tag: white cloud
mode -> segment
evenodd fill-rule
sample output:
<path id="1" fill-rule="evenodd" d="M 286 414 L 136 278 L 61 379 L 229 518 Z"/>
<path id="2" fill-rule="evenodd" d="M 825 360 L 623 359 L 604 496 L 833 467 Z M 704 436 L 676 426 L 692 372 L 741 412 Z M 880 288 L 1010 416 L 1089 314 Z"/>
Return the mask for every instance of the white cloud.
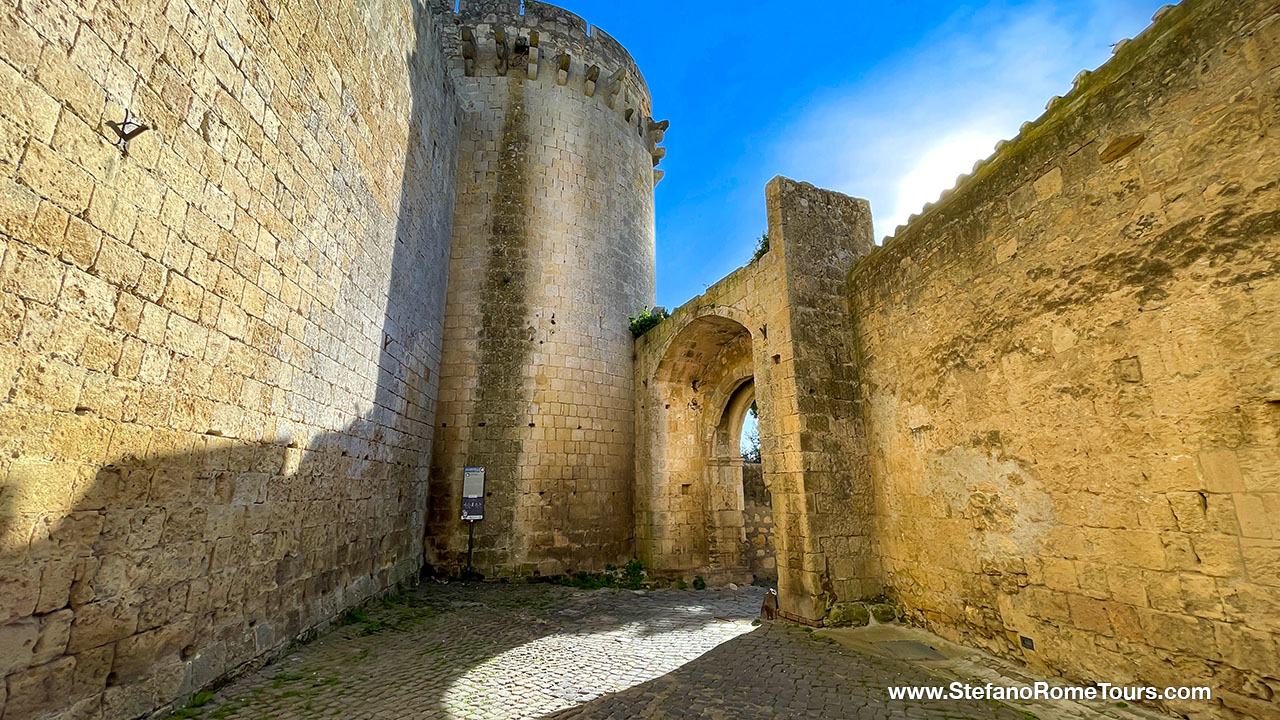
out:
<path id="1" fill-rule="evenodd" d="M 1022 122 L 1039 117 L 1049 97 L 1066 93 L 1079 69 L 1097 67 L 1109 57 L 1109 45 L 1144 28 L 1156 2 L 1090 0 L 1077 3 L 1040 3 L 1012 8 L 998 3 L 956 13 L 916 45 L 868 70 L 858 82 L 813 97 L 801 119 L 778 136 L 784 139 L 767 161 L 786 175 L 871 200 L 877 238 L 892 234 L 895 227 L 953 185 L 958 174 L 969 172 L 975 161 L 989 155 L 998 139 L 1015 137 Z"/>
<path id="2" fill-rule="evenodd" d="M 969 173 L 977 159 L 989 156 L 1000 138 L 998 133 L 983 127 L 952 134 L 939 140 L 924 155 L 899 181 L 892 211 L 877 221 L 877 229 L 890 231 L 898 225 L 906 223 L 910 215 L 920 210 L 925 204 L 936 200 L 943 191 L 954 186 L 959 175 Z"/>

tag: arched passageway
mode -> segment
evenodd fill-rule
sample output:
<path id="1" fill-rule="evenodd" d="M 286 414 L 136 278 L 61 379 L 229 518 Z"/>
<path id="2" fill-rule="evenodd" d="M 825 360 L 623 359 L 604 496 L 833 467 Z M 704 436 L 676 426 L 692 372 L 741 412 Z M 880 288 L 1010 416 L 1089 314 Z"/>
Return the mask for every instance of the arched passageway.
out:
<path id="1" fill-rule="evenodd" d="M 709 525 L 716 532 L 725 552 L 718 558 L 728 570 L 750 573 L 751 582 L 776 581 L 776 566 L 772 551 L 772 508 L 760 461 L 748 462 L 742 447 L 743 428 L 756 403 L 754 376 L 740 381 L 724 403 L 713 405 L 706 419 L 713 420 L 718 407 L 719 419 L 712 432 L 704 483 L 715 499 L 721 503 Z M 738 554 L 737 558 L 727 556 L 735 542 Z"/>
<path id="2" fill-rule="evenodd" d="M 869 209 L 865 202 L 778 177 L 767 188 L 770 249 L 684 305 L 638 339 L 635 345 L 635 542 L 638 558 L 650 569 L 672 575 L 704 575 L 709 582 L 748 582 L 762 573 L 755 561 L 774 556 L 781 615 L 807 622 L 820 622 L 834 601 L 878 594 L 881 573 L 871 554 L 872 508 L 856 367 L 855 330 L 843 303 L 850 264 L 873 248 Z M 736 447 L 742 419 L 753 401 L 759 409 L 760 480 L 753 485 Z M 755 550 L 753 500 L 774 529 Z"/>
<path id="3" fill-rule="evenodd" d="M 640 557 L 654 570 L 693 574 L 725 582 L 751 582 L 760 577 L 773 577 L 777 572 L 760 573 L 756 566 L 757 550 L 747 532 L 749 519 L 758 534 L 761 516 L 773 517 L 771 508 L 764 512 L 757 505 L 748 515 L 744 485 L 744 464 L 739 441 L 743 423 L 756 400 L 753 338 L 746 326 L 731 317 L 709 314 L 694 319 L 671 339 L 651 380 L 645 385 L 642 407 L 657 429 L 651 443 L 640 451 L 644 475 L 652 481 L 640 489 L 648 517 L 641 518 Z M 752 498 L 758 502 L 762 493 L 754 492 Z"/>
<path id="4" fill-rule="evenodd" d="M 764 478 L 759 431 L 759 416 L 754 378 L 743 383 L 731 398 L 725 409 L 716 434 L 716 456 L 733 475 L 725 480 L 741 489 L 741 508 L 744 537 L 741 560 L 742 566 L 751 572 L 755 583 L 767 585 L 775 583 L 777 578 L 776 560 L 773 548 L 773 511 L 770 492 Z"/>

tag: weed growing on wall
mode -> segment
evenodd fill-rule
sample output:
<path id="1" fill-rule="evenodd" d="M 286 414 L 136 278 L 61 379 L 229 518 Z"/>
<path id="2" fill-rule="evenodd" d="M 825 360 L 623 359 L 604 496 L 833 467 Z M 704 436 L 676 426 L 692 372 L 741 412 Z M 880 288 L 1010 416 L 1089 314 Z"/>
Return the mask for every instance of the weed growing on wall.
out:
<path id="1" fill-rule="evenodd" d="M 770 240 L 768 232 L 766 231 L 758 238 L 756 247 L 753 256 L 753 261 L 759 259 L 764 255 L 770 251 Z"/>
<path id="2" fill-rule="evenodd" d="M 664 309 L 660 309 L 655 312 L 645 307 L 638 317 L 629 317 L 631 333 L 636 338 L 640 337 L 671 314 Z"/>

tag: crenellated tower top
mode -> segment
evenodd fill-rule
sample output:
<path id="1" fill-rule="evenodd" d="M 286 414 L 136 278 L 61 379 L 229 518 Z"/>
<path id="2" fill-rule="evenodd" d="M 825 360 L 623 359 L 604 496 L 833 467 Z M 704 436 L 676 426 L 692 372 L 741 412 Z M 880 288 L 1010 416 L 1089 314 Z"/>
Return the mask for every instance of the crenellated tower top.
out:
<path id="1" fill-rule="evenodd" d="M 553 5 L 532 0 L 459 0 L 457 8 L 448 0 L 437 0 L 434 7 L 441 22 L 442 42 L 451 61 L 455 75 L 480 78 L 505 76 L 514 80 L 566 87 L 597 99 L 631 127 L 639 141 L 647 145 L 656 167 L 666 152 L 661 144 L 668 123 L 653 121 L 648 86 L 630 53 L 612 36 L 573 13 Z M 655 183 L 662 172 L 655 170 Z"/>

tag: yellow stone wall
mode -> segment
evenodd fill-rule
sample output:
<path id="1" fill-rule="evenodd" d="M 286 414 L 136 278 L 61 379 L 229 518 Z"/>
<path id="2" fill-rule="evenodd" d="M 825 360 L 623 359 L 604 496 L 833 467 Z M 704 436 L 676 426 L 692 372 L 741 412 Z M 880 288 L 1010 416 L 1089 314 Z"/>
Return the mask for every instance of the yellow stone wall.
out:
<path id="1" fill-rule="evenodd" d="M 782 608 L 786 617 L 820 623 L 832 603 L 887 591 L 936 631 L 1074 679 L 1214 687 L 1217 717 L 1273 717 L 1280 688 L 1280 188 L 1280 19 L 1273 1 L 1189 0 L 1163 16 L 944 199 L 874 252 L 866 202 L 779 178 L 767 188 L 771 252 L 719 282 L 634 343 L 625 321 L 653 299 L 653 165 L 662 156 L 643 78 L 618 43 L 572 14 L 533 0 L 434 1 L 432 9 L 399 0 L 301 5 L 183 0 L 49 0 L 18 5 L 0 17 L 0 671 L 0 715 L 134 718 L 210 683 L 418 571 L 425 559 L 456 571 L 467 549 L 459 502 L 462 467 L 485 465 L 491 493 L 477 535 L 476 567 L 490 574 L 560 573 L 638 557 L 656 572 L 743 580 L 754 570 L 734 430 L 749 399 L 757 401 Z M 128 109 L 151 128 L 121 149 L 109 125 Z"/>
<path id="2" fill-rule="evenodd" d="M 457 165 L 457 105 L 430 17 L 409 1 L 303 3 L 49 0 L 9 5 L 0 17 L 0 578 L 0 715 L 134 718 L 288 642 L 301 632 L 420 570 L 427 480 Z M 123 120 L 126 108 L 151 127 L 121 151 L 107 122 Z"/>
<path id="3" fill-rule="evenodd" d="M 1280 17 L 1273 2 L 1187 1 L 1158 20 L 961 186 L 857 265 L 851 276 L 851 312 L 858 326 L 863 410 L 875 492 L 874 552 L 882 565 L 884 586 L 929 627 L 956 640 L 1019 658 L 1035 668 L 1081 681 L 1213 687 L 1217 717 L 1276 717 L 1280 686 L 1280 212 Z M 1203 702 L 1169 709 L 1204 714 Z M 1020 635 L 1033 639 L 1034 651 L 1020 647 Z"/>
<path id="4" fill-rule="evenodd" d="M 475 525 L 473 564 L 484 575 L 552 575 L 625 563 L 633 556 L 631 499 L 633 479 L 632 342 L 627 318 L 654 304 L 654 147 L 647 89 L 629 54 L 603 32 L 568 12 L 539 2 L 507 2 L 465 3 L 460 10 L 451 67 L 464 105 L 458 199 L 451 264 L 437 447 L 432 467 L 428 561 L 441 571 L 458 573 L 466 564 L 469 528 L 459 518 L 464 467 L 486 468 L 485 518 Z M 538 44 L 519 53 L 518 45 L 535 39 Z M 567 71 L 556 59 L 567 56 Z"/>

